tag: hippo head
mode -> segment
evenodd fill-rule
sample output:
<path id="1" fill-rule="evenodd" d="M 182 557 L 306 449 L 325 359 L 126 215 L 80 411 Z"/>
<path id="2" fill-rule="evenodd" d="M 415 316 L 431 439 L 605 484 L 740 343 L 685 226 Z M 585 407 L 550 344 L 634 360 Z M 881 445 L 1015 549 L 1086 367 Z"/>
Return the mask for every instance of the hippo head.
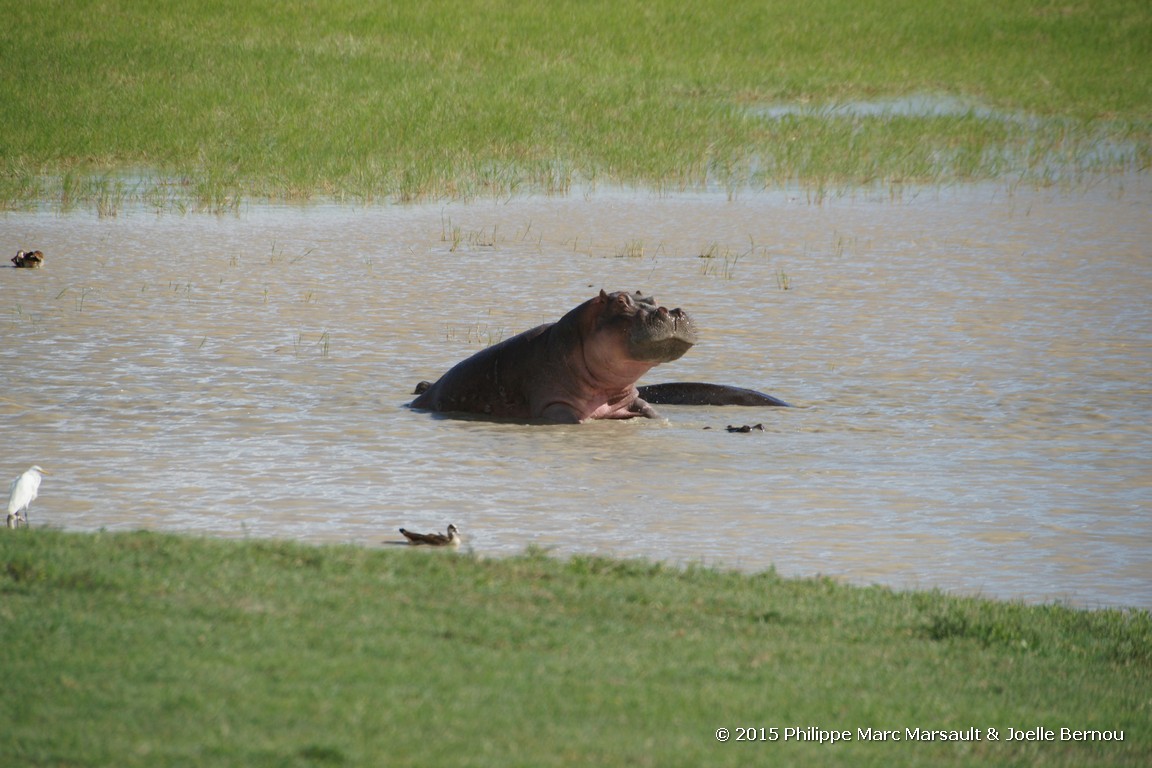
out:
<path id="1" fill-rule="evenodd" d="M 597 311 L 597 330 L 617 337 L 624 346 L 625 354 L 633 361 L 654 364 L 675 360 L 682 356 L 697 340 L 695 324 L 687 313 L 678 308 L 670 309 L 658 305 L 654 297 L 643 296 L 641 292 L 630 293 L 622 291 L 610 293 L 602 292 L 591 303 Z"/>

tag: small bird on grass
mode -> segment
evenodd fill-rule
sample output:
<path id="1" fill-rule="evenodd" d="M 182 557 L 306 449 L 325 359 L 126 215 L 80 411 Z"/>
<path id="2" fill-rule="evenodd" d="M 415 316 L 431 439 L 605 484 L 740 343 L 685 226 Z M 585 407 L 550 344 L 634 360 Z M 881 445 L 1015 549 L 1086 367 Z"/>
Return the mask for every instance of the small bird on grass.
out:
<path id="1" fill-rule="evenodd" d="M 408 539 L 409 543 L 413 545 L 446 546 L 459 546 L 461 541 L 461 537 L 457 528 L 454 524 L 447 525 L 447 534 L 435 533 L 418 533 L 409 531 L 403 528 L 399 528 L 399 532 Z"/>
<path id="2" fill-rule="evenodd" d="M 50 474 L 37 465 L 34 465 L 23 473 L 11 483 L 7 511 L 7 527 L 16 528 L 22 525 L 26 527 L 28 523 L 27 511 L 32 501 L 36 499 L 43 475 Z"/>

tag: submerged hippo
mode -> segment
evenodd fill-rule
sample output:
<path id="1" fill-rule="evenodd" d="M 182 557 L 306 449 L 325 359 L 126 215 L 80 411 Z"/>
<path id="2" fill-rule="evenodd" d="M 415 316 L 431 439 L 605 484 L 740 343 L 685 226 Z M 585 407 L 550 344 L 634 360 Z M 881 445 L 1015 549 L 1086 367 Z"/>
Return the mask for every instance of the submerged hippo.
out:
<path id="1" fill-rule="evenodd" d="M 542 325 L 493 345 L 457 364 L 434 383 L 427 386 L 411 404 L 412 408 L 436 411 L 474 413 L 495 417 L 575 423 L 593 419 L 655 417 L 656 413 L 637 391 L 636 381 L 657 364 L 678 359 L 697 341 L 694 321 L 683 310 L 660 307 L 654 298 L 622 291 L 610 293 L 603 292 L 578 306 L 554 323 Z"/>
<path id="2" fill-rule="evenodd" d="M 650 404 L 684 405 L 769 406 L 790 407 L 788 403 L 775 397 L 755 390 L 725 385 L 695 382 L 677 382 L 642 386 L 638 387 L 639 396 Z"/>

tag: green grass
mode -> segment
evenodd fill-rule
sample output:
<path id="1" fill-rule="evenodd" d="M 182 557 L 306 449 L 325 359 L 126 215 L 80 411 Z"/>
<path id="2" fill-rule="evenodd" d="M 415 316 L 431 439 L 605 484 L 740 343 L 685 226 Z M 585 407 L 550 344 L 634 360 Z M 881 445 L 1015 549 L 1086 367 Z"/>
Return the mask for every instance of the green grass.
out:
<path id="1" fill-rule="evenodd" d="M 0 632 L 5 648 L 0 677 L 0 764 L 7 766 L 421 766 L 752 765 L 1146 765 L 1152 753 L 1152 618 L 1144 611 L 1082 610 L 843 586 L 827 579 L 801 580 L 585 557 L 560 560 L 533 553 L 499 561 L 440 551 L 309 546 L 285 542 L 208 540 L 155 534 L 73 534 L 36 529 L 0 535 Z M 857 740 L 857 729 L 1035 728 L 1123 730 L 1123 743 L 876 743 Z M 717 727 L 850 729 L 854 740 L 832 746 L 801 742 L 718 743 Z"/>
<path id="2" fill-rule="evenodd" d="M 1011 176 L 1045 179 L 1084 172 L 1147 169 L 1152 149 L 1152 6 L 1143 0 L 1035 1 L 816 0 L 802 5 L 781 0 L 702 0 L 693 3 L 436 0 L 419 3 L 368 3 L 361 0 L 219 2 L 215 0 L 109 0 L 105 2 L 0 0 L 0 109 L 0 201 L 9 206 L 49 199 L 63 206 L 94 203 L 111 213 L 125 200 L 230 207 L 243 197 L 362 199 L 512 193 L 530 188 L 563 191 L 575 183 L 609 182 L 664 187 L 933 181 Z M 837 118 L 803 115 L 767 120 L 755 110 L 773 104 L 823 104 L 902 97 L 913 94 L 953 95 L 997 112 L 936 116 Z"/>

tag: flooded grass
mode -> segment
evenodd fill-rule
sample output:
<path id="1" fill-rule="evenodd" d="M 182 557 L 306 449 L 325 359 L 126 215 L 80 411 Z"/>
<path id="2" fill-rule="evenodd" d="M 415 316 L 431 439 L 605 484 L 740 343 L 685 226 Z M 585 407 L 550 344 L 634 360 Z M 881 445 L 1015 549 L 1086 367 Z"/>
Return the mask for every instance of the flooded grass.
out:
<path id="1" fill-rule="evenodd" d="M 704 260 L 701 265 L 701 275 L 708 276 L 721 276 L 725 279 L 731 279 L 734 274 L 735 266 L 743 256 L 747 255 L 752 252 L 735 253 L 728 247 L 720 249 L 717 243 L 713 243 L 699 255 Z"/>
<path id="2" fill-rule="evenodd" d="M 741 0 L 655 8 L 645 2 L 583 3 L 556 9 L 551 3 L 430 3 L 366 7 L 351 1 L 286 7 L 265 1 L 226 7 L 200 2 L 165 5 L 126 0 L 97 15 L 71 0 L 44 8 L 0 0 L 0 98 L 12 116 L 0 141 L 0 207 L 18 208 L 46 200 L 63 209 L 85 204 L 113 216 L 128 199 L 164 209 L 231 211 L 245 198 L 356 201 L 571 191 L 574 184 L 622 183 L 667 188 L 742 188 L 798 181 L 822 190 L 842 185 L 1018 176 L 1043 182 L 1096 172 L 1149 167 L 1152 76 L 1147 66 L 1152 14 L 1146 4 L 1115 0 L 1059 8 L 988 0 L 963 4 L 840 0 L 797 8 Z"/>

